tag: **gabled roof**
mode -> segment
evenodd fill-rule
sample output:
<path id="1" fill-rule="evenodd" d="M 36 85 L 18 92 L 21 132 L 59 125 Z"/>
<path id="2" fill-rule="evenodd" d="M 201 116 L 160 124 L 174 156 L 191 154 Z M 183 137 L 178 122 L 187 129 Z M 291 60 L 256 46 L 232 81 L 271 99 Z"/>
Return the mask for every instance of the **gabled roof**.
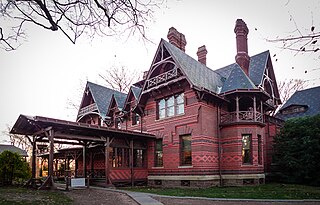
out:
<path id="1" fill-rule="evenodd" d="M 320 114 L 320 102 L 319 98 L 320 94 L 320 86 L 312 88 L 311 88 L 299 91 L 296 91 L 282 107 L 275 116 L 279 118 L 285 120 L 291 118 L 307 116 L 313 116 L 319 114 Z M 296 105 L 303 106 L 307 106 L 306 112 L 300 112 L 288 114 L 282 114 L 282 111 L 289 107 Z"/>
<path id="2" fill-rule="evenodd" d="M 129 89 L 131 89 L 134 96 L 136 100 L 138 99 L 140 94 L 141 94 L 142 89 L 138 87 L 134 86 L 130 86 L 132 87 Z"/>
<path id="3" fill-rule="evenodd" d="M 130 103 L 129 103 L 132 98 L 131 96 L 133 96 L 133 97 L 135 101 L 138 101 L 140 95 L 142 90 L 143 89 L 135 86 L 131 86 L 128 93 L 126 98 L 124 104 L 123 110 L 128 111 L 129 111 L 130 105 L 129 107 Z"/>
<path id="4" fill-rule="evenodd" d="M 173 45 L 162 39 L 160 43 L 164 44 L 168 51 L 179 65 L 182 70 L 186 75 L 193 85 L 202 88 L 208 89 L 208 90 L 218 94 L 221 92 L 226 92 L 235 89 L 256 89 L 258 85 L 260 85 L 262 81 L 264 72 L 266 68 L 268 60 L 270 56 L 269 51 L 265 51 L 254 56 L 250 57 L 249 77 L 243 72 L 240 66 L 236 63 L 231 64 L 222 68 L 216 70 L 212 70 L 205 65 L 196 60 L 185 53 L 178 48 Z M 242 75 L 240 79 L 238 75 Z"/>
<path id="5" fill-rule="evenodd" d="M 123 109 L 127 96 L 127 94 L 123 93 L 114 93 L 113 96 L 114 99 L 116 104 L 117 104 L 118 109 L 121 110 Z M 111 106 L 110 104 L 109 106 Z"/>
<path id="6" fill-rule="evenodd" d="M 126 96 L 126 94 L 120 92 L 94 83 L 88 81 L 87 84 L 86 89 L 87 87 L 90 91 L 92 95 L 93 99 L 97 106 L 99 112 L 102 118 L 105 118 L 111 99 L 112 95 L 116 95 L 115 96 L 119 102 L 120 103 L 124 103 L 124 101 L 122 101 L 123 96 Z"/>
<path id="7" fill-rule="evenodd" d="M 222 77 L 206 66 L 188 55 L 187 54 L 168 42 L 163 39 L 162 38 L 160 44 L 163 43 L 166 48 L 171 55 L 179 66 L 180 68 L 191 82 L 192 85 L 197 87 L 200 88 L 204 88 L 215 93 L 218 93 L 219 89 L 223 86 L 223 81 Z"/>
<path id="8" fill-rule="evenodd" d="M 221 93 L 227 92 L 232 90 L 241 89 L 256 89 L 256 87 L 253 83 L 244 72 L 238 64 L 235 64 L 235 65 L 229 76 L 224 83 L 223 87 L 222 88 Z"/>
<path id="9" fill-rule="evenodd" d="M 19 154 L 19 155 L 24 157 L 28 157 L 28 155 L 26 151 L 14 146 L 15 145 L 10 145 L 0 144 L 0 154 L 5 151 L 7 150 L 8 151 L 15 152 Z"/>
<path id="10" fill-rule="evenodd" d="M 253 56 L 251 58 L 250 56 L 249 72 L 249 76 L 252 81 L 255 85 L 259 85 L 262 83 L 264 71 L 267 66 L 267 64 L 270 54 L 268 50 Z"/>

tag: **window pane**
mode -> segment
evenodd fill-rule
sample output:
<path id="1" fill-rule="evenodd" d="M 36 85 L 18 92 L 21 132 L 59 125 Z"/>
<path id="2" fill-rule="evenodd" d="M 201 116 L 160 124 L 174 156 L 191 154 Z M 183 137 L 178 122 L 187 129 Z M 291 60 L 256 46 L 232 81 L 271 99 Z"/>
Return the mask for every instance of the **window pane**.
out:
<path id="1" fill-rule="evenodd" d="M 170 106 L 172 107 L 168 107 L 167 110 L 167 116 L 169 117 L 174 115 L 174 106 Z"/>
<path id="2" fill-rule="evenodd" d="M 176 114 L 183 114 L 184 112 L 184 104 L 179 104 L 181 105 L 177 105 L 176 110 Z"/>
<path id="3" fill-rule="evenodd" d="M 167 107 L 174 106 L 174 97 L 173 96 L 169 98 L 167 100 Z"/>
<path id="4" fill-rule="evenodd" d="M 242 135 L 242 160 L 244 164 L 247 163 L 247 164 L 250 163 L 250 164 L 252 163 L 251 150 L 251 135 Z"/>
<path id="5" fill-rule="evenodd" d="M 162 109 L 166 108 L 165 107 L 165 100 L 163 99 L 159 101 L 159 110 Z"/>
<path id="6" fill-rule="evenodd" d="M 161 109 L 160 111 L 159 109 L 159 117 L 160 119 L 165 117 L 165 109 Z"/>
<path id="7" fill-rule="evenodd" d="M 191 135 L 186 135 L 188 136 L 182 136 L 181 139 L 181 165 L 192 165 L 192 158 L 191 141 Z"/>
<path id="8" fill-rule="evenodd" d="M 155 149 L 155 165 L 156 167 L 160 167 L 163 166 L 163 157 L 162 144 L 162 140 L 160 139 L 158 140 L 156 140 Z"/>
<path id="9" fill-rule="evenodd" d="M 183 104 L 184 102 L 184 94 L 183 93 L 179 95 L 178 95 L 176 99 L 177 100 L 177 104 Z"/>

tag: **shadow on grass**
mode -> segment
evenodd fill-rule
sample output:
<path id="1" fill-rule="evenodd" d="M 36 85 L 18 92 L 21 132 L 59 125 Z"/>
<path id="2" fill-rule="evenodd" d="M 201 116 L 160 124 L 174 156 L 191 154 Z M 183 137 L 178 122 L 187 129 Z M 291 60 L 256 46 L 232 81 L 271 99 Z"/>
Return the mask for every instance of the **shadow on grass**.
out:
<path id="1" fill-rule="evenodd" d="M 35 190 L 19 187 L 9 186 L 11 187 L 0 187 L 0 204 L 3 205 L 20 205 L 43 204 L 56 205 L 61 204 L 65 204 L 67 205 L 72 203 L 72 200 L 66 195 L 60 191 L 44 190 Z"/>
<path id="2" fill-rule="evenodd" d="M 196 197 L 219 198 L 226 198 L 249 199 L 320 199 L 320 187 L 315 187 L 299 185 L 289 184 L 264 184 L 266 185 L 254 186 L 230 187 L 214 187 L 202 189 L 184 188 L 157 188 L 143 187 L 125 188 L 125 190 L 133 191 L 144 192 L 162 195 L 175 196 L 189 196 Z"/>

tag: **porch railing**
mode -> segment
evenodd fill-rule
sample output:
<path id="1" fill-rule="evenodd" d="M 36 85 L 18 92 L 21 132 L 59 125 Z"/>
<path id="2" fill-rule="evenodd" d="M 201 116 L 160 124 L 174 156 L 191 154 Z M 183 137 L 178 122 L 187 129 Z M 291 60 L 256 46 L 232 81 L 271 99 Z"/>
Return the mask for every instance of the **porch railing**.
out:
<path id="1" fill-rule="evenodd" d="M 97 110 L 97 106 L 96 103 L 94 103 L 89 105 L 85 107 L 84 107 L 79 110 L 78 117 L 82 116 L 90 112 Z"/>
<path id="2" fill-rule="evenodd" d="M 248 111 L 239 111 L 238 113 L 236 112 L 230 112 L 222 113 L 221 116 L 221 124 L 225 124 L 239 122 L 258 122 L 262 123 L 264 122 L 262 113 L 258 112 Z"/>
<path id="3" fill-rule="evenodd" d="M 177 76 L 177 69 L 175 68 L 159 75 L 149 79 L 148 81 L 147 79 L 147 88 L 149 88 L 157 85 L 163 82 L 165 82 Z"/>

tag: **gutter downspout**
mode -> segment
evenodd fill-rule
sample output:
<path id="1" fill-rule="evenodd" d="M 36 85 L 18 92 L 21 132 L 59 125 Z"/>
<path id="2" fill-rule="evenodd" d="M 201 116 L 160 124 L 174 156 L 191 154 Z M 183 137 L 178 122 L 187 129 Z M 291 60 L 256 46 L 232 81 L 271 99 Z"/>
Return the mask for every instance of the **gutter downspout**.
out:
<path id="1" fill-rule="evenodd" d="M 220 186 L 223 186 L 222 172 L 221 167 L 221 153 L 222 149 L 221 147 L 221 143 L 220 122 L 221 105 L 220 103 L 217 107 L 217 129 L 218 145 L 218 156 L 219 172 L 220 182 Z"/>

